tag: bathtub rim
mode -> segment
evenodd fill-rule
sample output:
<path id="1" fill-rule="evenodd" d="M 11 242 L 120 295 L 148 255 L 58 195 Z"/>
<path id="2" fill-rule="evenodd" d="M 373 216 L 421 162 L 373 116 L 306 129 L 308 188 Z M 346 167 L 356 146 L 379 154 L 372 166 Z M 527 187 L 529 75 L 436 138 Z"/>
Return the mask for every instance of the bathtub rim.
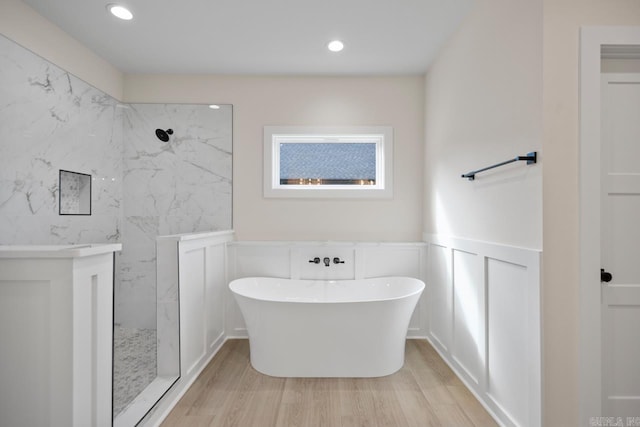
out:
<path id="1" fill-rule="evenodd" d="M 231 280 L 228 285 L 229 290 L 235 295 L 252 300 L 271 303 L 294 304 L 348 304 L 375 303 L 399 300 L 411 297 L 415 295 L 420 295 L 426 288 L 425 282 L 421 279 L 409 276 L 386 276 L 372 277 L 360 279 L 339 279 L 335 280 L 323 279 L 301 279 L 283 278 L 263 276 L 249 276 Z M 259 298 L 255 296 L 251 296 L 244 293 L 237 292 L 232 286 L 235 282 L 252 279 L 266 279 L 307 282 L 312 283 L 320 283 L 327 284 L 333 282 L 357 282 L 375 279 L 410 279 L 418 282 L 421 286 L 410 292 L 397 296 L 386 298 L 345 300 L 341 301 L 337 300 L 324 301 L 318 300 L 288 300 Z"/>

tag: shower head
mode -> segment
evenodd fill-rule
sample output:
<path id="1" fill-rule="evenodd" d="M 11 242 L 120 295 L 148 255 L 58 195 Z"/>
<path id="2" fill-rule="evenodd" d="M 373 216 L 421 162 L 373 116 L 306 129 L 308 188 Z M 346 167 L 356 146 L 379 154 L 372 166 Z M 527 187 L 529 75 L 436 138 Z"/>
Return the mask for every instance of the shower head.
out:
<path id="1" fill-rule="evenodd" d="M 158 139 L 159 139 L 164 142 L 168 142 L 169 140 L 169 135 L 173 135 L 173 130 L 171 129 L 167 129 L 166 131 L 161 129 L 156 129 L 155 133 Z"/>

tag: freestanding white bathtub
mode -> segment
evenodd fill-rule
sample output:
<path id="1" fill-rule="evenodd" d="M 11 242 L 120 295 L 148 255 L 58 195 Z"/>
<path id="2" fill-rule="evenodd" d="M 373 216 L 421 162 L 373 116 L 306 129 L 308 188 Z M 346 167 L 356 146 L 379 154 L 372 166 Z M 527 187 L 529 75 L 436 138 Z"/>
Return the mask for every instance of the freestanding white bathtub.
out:
<path id="1" fill-rule="evenodd" d="M 251 365 L 260 372 L 275 377 L 377 377 L 391 374 L 403 367 L 406 336 L 410 319 L 425 285 L 421 280 L 405 277 L 383 277 L 370 279 L 329 281 L 319 280 L 301 280 L 255 277 L 233 280 L 229 286 L 234 295 L 246 322 L 250 343 Z"/>

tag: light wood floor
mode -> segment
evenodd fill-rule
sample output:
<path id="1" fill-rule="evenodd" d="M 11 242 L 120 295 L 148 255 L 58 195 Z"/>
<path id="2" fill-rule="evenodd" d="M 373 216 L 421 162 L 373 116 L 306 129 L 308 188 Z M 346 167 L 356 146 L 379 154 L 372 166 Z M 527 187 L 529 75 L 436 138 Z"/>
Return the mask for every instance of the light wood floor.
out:
<path id="1" fill-rule="evenodd" d="M 404 368 L 391 376 L 377 378 L 276 378 L 260 374 L 250 366 L 248 340 L 228 340 L 172 411 L 161 426 L 258 427 L 351 427 L 468 426 L 482 427 L 497 426 L 495 422 L 428 343 L 422 340 L 407 340 Z"/>

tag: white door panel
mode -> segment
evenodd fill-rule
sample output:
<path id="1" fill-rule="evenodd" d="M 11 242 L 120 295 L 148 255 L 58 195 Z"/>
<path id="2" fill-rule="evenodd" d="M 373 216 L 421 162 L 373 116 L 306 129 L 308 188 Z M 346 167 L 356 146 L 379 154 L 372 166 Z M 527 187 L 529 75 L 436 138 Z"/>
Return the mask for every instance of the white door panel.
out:
<path id="1" fill-rule="evenodd" d="M 611 282 L 602 284 L 602 360 L 603 410 L 605 415 L 624 417 L 640 416 L 640 251 L 638 247 L 640 238 L 640 74 L 606 74 L 602 82 L 602 149 L 601 248 L 601 266 L 613 275 Z"/>
<path id="2" fill-rule="evenodd" d="M 640 384 L 640 370 L 638 366 L 640 359 L 640 341 L 638 337 L 638 328 L 640 324 L 640 302 L 636 296 L 635 301 L 630 301 L 622 305 L 607 304 L 603 314 L 605 325 L 603 332 L 603 350 L 606 356 L 604 360 L 610 362 L 603 371 L 605 375 L 603 379 L 603 384 L 605 391 L 605 414 L 626 417 L 635 417 L 639 415 L 640 393 L 638 389 Z M 617 294 L 617 286 L 613 286 L 609 293 Z M 635 293 L 639 291 L 636 286 Z"/>

